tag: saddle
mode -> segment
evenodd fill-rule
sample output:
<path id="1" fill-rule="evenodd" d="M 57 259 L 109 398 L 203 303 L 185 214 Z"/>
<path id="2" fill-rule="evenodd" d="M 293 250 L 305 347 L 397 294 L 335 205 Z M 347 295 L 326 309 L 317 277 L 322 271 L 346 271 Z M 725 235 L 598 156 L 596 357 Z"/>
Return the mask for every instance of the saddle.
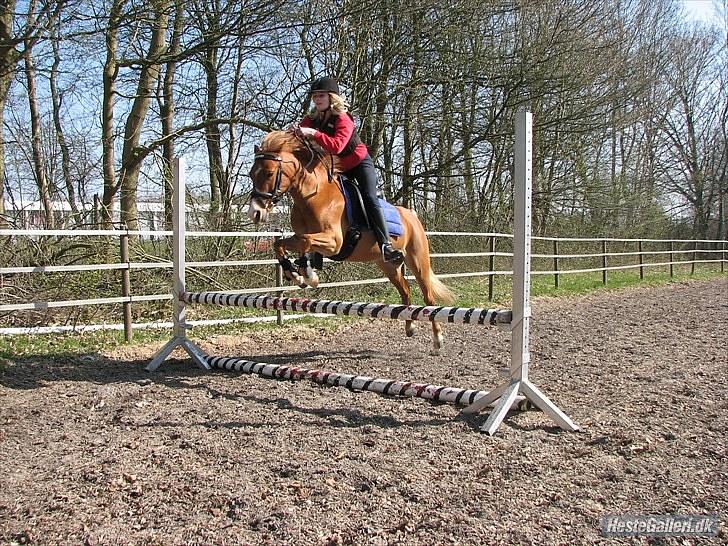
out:
<path id="1" fill-rule="evenodd" d="M 356 181 L 340 175 L 340 182 L 345 201 L 345 209 L 350 227 L 344 237 L 341 250 L 335 255 L 328 257 L 333 261 L 342 261 L 349 257 L 353 252 L 359 240 L 364 229 L 371 229 L 371 224 L 366 211 L 361 191 Z M 392 205 L 380 197 L 379 201 L 390 235 L 400 237 L 403 233 L 403 228 L 399 211 Z"/>

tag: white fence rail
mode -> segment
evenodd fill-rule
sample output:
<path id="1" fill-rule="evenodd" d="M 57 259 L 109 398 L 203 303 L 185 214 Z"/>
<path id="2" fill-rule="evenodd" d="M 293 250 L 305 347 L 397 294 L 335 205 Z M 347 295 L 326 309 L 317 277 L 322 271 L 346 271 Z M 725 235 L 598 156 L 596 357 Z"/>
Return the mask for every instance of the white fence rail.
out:
<path id="1" fill-rule="evenodd" d="M 69 307 L 123 304 L 125 329 L 150 327 L 150 324 L 132 324 L 130 306 L 134 303 L 172 300 L 172 293 L 152 294 L 132 294 L 129 278 L 129 271 L 147 269 L 172 269 L 172 261 L 141 262 L 129 260 L 128 244 L 130 237 L 162 238 L 173 236 L 171 231 L 94 230 L 20 230 L 0 229 L 0 237 L 37 239 L 47 237 L 95 238 L 104 237 L 118 239 L 122 261 L 118 263 L 12 266 L 0 267 L 0 315 L 20 311 L 39 311 Z M 553 275 L 555 287 L 559 287 L 560 277 L 568 274 L 601 273 L 603 283 L 607 284 L 609 271 L 638 269 L 642 279 L 646 268 L 667 268 L 673 277 L 675 266 L 689 265 L 693 274 L 696 264 L 719 264 L 720 271 L 724 273 L 728 255 L 728 241 L 717 240 L 531 237 L 533 244 L 550 244 L 552 252 L 532 253 L 534 264 L 532 275 Z M 121 271 L 122 296 L 99 298 L 80 298 L 71 300 L 6 303 L 6 289 L 17 275 L 80 272 Z M 493 277 L 512 275 L 512 270 L 499 270 L 495 268 L 495 258 L 513 258 L 512 252 L 497 251 L 498 241 L 506 240 L 508 247 L 513 235 L 500 233 L 456 232 L 433 232 L 428 232 L 428 237 L 467 237 L 484 238 L 488 244 L 488 251 L 472 252 L 441 252 L 432 254 L 437 271 L 437 261 L 467 258 L 483 258 L 484 269 L 479 271 L 438 274 L 439 278 L 489 277 L 489 301 L 493 296 Z M 197 269 L 228 267 L 266 266 L 278 267 L 275 258 L 221 261 L 190 261 L 186 266 Z M 198 232 L 187 232 L 187 237 L 201 237 L 272 238 L 286 236 L 285 232 L 276 231 L 260 232 Z M 1 334 L 85 329 L 120 328 L 122 324 L 39 328 L 0 328 Z M 295 291 L 298 286 L 257 286 L 225 292 L 247 294 Z M 352 286 L 387 283 L 387 279 L 383 277 L 336 282 L 320 283 L 319 288 Z M 601 245 L 601 252 L 587 251 L 582 253 L 560 252 L 560 246 L 575 243 Z M 600 267 L 564 267 L 563 262 L 601 259 Z M 634 245 L 635 250 L 610 251 L 608 247 Z M 614 264 L 609 262 L 626 260 L 636 258 L 635 262 Z M 551 267 L 544 268 L 543 260 L 551 260 Z M 644 249 L 645 244 L 662 248 Z"/>

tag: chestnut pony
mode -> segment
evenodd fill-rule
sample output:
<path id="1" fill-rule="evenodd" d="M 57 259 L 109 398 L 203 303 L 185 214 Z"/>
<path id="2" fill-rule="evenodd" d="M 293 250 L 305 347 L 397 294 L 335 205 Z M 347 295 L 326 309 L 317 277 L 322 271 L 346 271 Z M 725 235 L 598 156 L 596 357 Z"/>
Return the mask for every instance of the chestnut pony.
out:
<path id="1" fill-rule="evenodd" d="M 318 277 L 304 255 L 315 251 L 327 257 L 334 256 L 340 252 L 349 228 L 341 182 L 334 174 L 338 163 L 336 157 L 326 156 L 307 142 L 288 132 L 274 131 L 267 135 L 255 152 L 255 160 L 250 172 L 253 186 L 248 215 L 255 223 L 266 222 L 273 207 L 287 192 L 292 198 L 291 224 L 294 235 L 277 241 L 274 245 L 274 249 L 288 279 L 302 286 L 318 286 Z M 406 265 L 416 279 L 427 305 L 450 304 L 454 298 L 452 292 L 435 275 L 431 267 L 429 245 L 422 225 L 414 211 L 398 206 L 404 234 L 392 238 L 393 245 L 404 252 Z M 410 287 L 404 276 L 404 268 L 384 261 L 373 234 L 369 229 L 361 231 L 361 237 L 346 261 L 357 262 L 374 262 L 398 290 L 403 304 L 411 305 Z M 437 355 L 442 345 L 442 328 L 440 323 L 432 322 L 434 347 L 432 353 Z M 294 267 L 285 255 L 288 250 L 300 256 Z M 409 337 L 415 332 L 411 321 L 406 321 L 405 330 Z"/>

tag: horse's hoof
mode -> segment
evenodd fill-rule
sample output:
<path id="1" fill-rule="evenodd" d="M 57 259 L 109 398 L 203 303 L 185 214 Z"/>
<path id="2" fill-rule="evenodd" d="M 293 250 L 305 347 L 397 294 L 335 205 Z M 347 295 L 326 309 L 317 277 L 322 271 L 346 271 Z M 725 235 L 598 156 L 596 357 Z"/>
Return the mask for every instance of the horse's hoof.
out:
<path id="1" fill-rule="evenodd" d="M 319 283 L 319 278 L 316 272 L 311 268 L 307 268 L 304 277 L 309 286 L 313 288 L 317 287 Z"/>
<path id="2" fill-rule="evenodd" d="M 432 356 L 439 356 L 440 354 L 440 349 L 432 348 L 429 354 Z"/>

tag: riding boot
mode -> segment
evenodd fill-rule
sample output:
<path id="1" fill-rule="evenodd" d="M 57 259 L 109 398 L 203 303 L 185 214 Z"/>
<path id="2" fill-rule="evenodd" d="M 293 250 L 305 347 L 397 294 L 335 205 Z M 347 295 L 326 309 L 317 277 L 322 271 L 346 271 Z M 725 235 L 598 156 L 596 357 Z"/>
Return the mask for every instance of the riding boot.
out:
<path id="1" fill-rule="evenodd" d="M 381 207 L 371 207 L 369 211 L 370 223 L 382 253 L 383 260 L 396 266 L 402 264 L 404 260 L 404 253 L 398 249 L 394 248 L 390 241 L 388 229 Z"/>

